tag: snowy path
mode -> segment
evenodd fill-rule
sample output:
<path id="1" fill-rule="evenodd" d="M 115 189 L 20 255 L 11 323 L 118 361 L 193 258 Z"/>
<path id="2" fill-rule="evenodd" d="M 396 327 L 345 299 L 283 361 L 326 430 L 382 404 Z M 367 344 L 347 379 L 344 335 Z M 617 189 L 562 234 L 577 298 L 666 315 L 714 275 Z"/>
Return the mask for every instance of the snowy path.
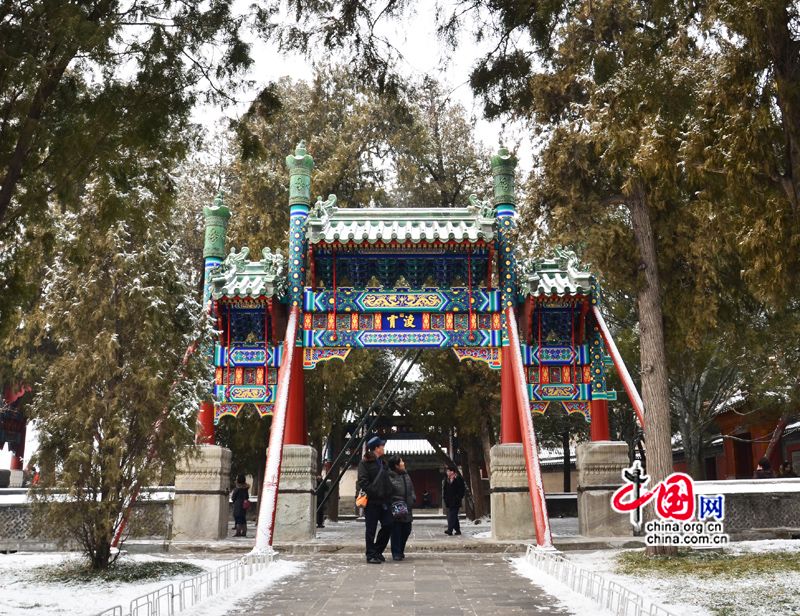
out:
<path id="1" fill-rule="evenodd" d="M 298 574 L 280 582 L 268 591 L 253 596 L 246 608 L 228 612 L 232 616 L 293 616 L 317 614 L 390 614 L 394 616 L 437 616 L 458 615 L 503 616 L 515 614 L 554 616 L 571 614 L 552 597 L 526 579 L 514 574 L 510 565 L 499 554 L 468 554 L 448 553 L 441 555 L 410 555 L 402 562 L 389 561 L 381 565 L 367 565 L 361 556 L 319 556 L 307 561 L 305 568 Z"/>

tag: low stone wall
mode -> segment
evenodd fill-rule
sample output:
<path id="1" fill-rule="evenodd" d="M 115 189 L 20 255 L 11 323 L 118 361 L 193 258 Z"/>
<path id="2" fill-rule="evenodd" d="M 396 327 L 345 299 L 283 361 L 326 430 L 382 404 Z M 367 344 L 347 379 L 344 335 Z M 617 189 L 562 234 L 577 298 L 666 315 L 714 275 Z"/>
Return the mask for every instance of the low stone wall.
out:
<path id="1" fill-rule="evenodd" d="M 27 499 L 27 489 L 0 489 L 0 551 L 27 549 L 55 549 L 61 544 L 66 549 L 78 549 L 77 544 L 69 540 L 63 541 L 53 534 L 36 532 L 34 521 L 33 506 Z M 153 488 L 145 490 L 142 498 L 134 507 L 129 524 L 130 538 L 168 540 L 171 534 L 172 522 L 172 503 L 174 488 Z M 64 503 L 65 515 L 69 515 L 69 503 Z"/>
<path id="2" fill-rule="evenodd" d="M 800 478 L 787 479 L 701 481 L 695 482 L 695 494 L 711 495 L 720 494 L 725 495 L 725 517 L 724 524 L 725 532 L 736 538 L 755 532 L 780 529 L 787 529 L 787 534 L 791 535 L 791 529 L 796 530 L 795 534 L 800 533 Z"/>

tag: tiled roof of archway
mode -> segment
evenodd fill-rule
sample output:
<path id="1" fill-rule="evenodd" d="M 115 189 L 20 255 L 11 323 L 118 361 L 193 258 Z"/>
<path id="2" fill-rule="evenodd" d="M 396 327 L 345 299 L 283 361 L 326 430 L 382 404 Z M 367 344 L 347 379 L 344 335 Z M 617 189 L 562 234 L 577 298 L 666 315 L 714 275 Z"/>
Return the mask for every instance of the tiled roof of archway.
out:
<path id="1" fill-rule="evenodd" d="M 466 208 L 339 208 L 334 206 L 335 200 L 319 203 L 310 211 L 307 221 L 307 239 L 313 245 L 323 243 L 348 242 L 374 244 L 378 242 L 409 241 L 413 243 L 443 241 L 468 242 L 493 241 L 495 237 L 495 220 L 492 208 L 476 202 Z"/>
<path id="2" fill-rule="evenodd" d="M 519 270 L 519 287 L 521 295 L 529 295 L 534 297 L 545 296 L 556 296 L 589 295 L 596 291 L 595 279 L 592 273 L 579 268 L 576 256 L 569 251 L 557 250 L 555 259 L 528 259 L 520 263 Z"/>
<path id="3" fill-rule="evenodd" d="M 225 297 L 255 298 L 260 297 L 279 297 L 284 295 L 287 287 L 287 279 L 285 265 L 285 259 L 279 252 L 273 253 L 268 249 L 262 250 L 262 259 L 258 261 L 248 261 L 249 248 L 244 248 L 238 252 L 233 248 L 222 264 L 211 273 L 211 292 L 214 299 Z"/>

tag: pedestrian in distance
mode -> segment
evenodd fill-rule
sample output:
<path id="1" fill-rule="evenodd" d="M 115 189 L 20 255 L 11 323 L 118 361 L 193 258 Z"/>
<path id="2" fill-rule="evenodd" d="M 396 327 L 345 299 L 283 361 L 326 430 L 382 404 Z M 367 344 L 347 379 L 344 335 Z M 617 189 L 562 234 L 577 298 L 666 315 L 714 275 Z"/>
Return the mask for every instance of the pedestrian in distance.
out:
<path id="1" fill-rule="evenodd" d="M 234 490 L 231 495 L 231 499 L 233 504 L 233 513 L 235 525 L 235 537 L 246 537 L 247 526 L 246 523 L 246 512 L 250 505 L 249 496 L 249 486 L 246 482 L 245 474 L 238 474 L 236 481 L 236 485 Z"/>
<path id="2" fill-rule="evenodd" d="M 390 457 L 387 462 L 389 471 L 389 478 L 392 486 L 391 497 L 391 506 L 393 517 L 393 522 L 391 538 L 391 552 L 394 561 L 403 561 L 405 557 L 404 551 L 407 541 L 412 529 L 413 508 L 416 498 L 412 481 L 405 466 L 405 461 L 399 456 L 395 455 Z"/>
<path id="3" fill-rule="evenodd" d="M 390 506 L 391 485 L 388 475 L 388 471 L 383 460 L 385 441 L 378 436 L 373 436 L 366 442 L 368 450 L 358 465 L 357 484 L 358 490 L 366 494 L 367 502 L 364 509 L 365 525 L 366 555 L 367 562 L 371 564 L 379 564 L 386 561 L 383 553 L 390 539 L 393 525 L 393 518 Z M 377 530 L 380 523 L 380 531 Z"/>
<path id="4" fill-rule="evenodd" d="M 786 478 L 793 478 L 797 477 L 796 473 L 793 470 L 791 462 L 785 460 L 782 464 L 780 470 L 780 476 Z"/>
<path id="5" fill-rule="evenodd" d="M 443 500 L 447 509 L 447 529 L 444 534 L 451 535 L 461 535 L 459 519 L 459 510 L 466 491 L 465 482 L 458 472 L 456 466 L 448 466 L 446 473 L 446 477 L 443 488 Z"/>
<path id="6" fill-rule="evenodd" d="M 426 489 L 422 495 L 422 508 L 432 508 L 432 497 L 430 492 Z"/>
<path id="7" fill-rule="evenodd" d="M 756 470 L 754 474 L 754 478 L 757 479 L 774 478 L 775 476 L 772 470 L 771 465 L 767 457 L 762 457 L 759 461 Z"/>

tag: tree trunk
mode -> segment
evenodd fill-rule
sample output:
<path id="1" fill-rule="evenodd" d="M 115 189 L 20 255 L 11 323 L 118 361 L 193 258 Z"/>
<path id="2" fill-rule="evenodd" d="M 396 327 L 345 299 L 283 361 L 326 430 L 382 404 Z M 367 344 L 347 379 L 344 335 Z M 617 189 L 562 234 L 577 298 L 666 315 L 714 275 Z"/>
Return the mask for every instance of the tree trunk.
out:
<path id="1" fill-rule="evenodd" d="M 800 211 L 800 91 L 797 86 L 800 75 L 799 43 L 793 34 L 786 3 L 770 3 L 771 9 L 765 9 L 766 13 L 763 26 L 765 30 L 767 44 L 774 66 L 777 95 L 777 104 L 781 112 L 781 121 L 784 137 L 786 164 L 786 169 L 780 178 L 780 182 L 791 204 L 793 212 L 797 215 Z"/>
<path id="2" fill-rule="evenodd" d="M 491 446 L 493 445 L 491 435 L 491 417 L 487 414 L 483 414 L 481 417 L 479 422 L 481 434 L 481 443 L 483 451 L 483 455 L 486 468 L 487 476 L 491 481 L 490 456 Z"/>
<path id="3" fill-rule="evenodd" d="M 333 489 L 326 504 L 327 510 L 327 516 L 330 521 L 338 521 L 339 505 L 339 483 Z M 339 421 L 333 423 L 331 434 L 330 453 L 334 452 L 338 453 L 341 449 L 343 445 L 343 426 Z"/>
<path id="4" fill-rule="evenodd" d="M 108 569 L 111 553 L 111 538 L 109 537 L 98 538 L 96 545 L 92 546 L 91 555 L 91 567 L 93 571 Z"/>
<path id="5" fill-rule="evenodd" d="M 772 457 L 773 452 L 777 446 L 782 436 L 789 419 L 788 415 L 784 414 L 780 419 L 772 435 L 764 455 L 768 459 Z"/>
<path id="6" fill-rule="evenodd" d="M 659 277 L 655 237 L 653 233 L 646 193 L 642 181 L 638 178 L 634 183 L 629 205 L 634 236 L 640 259 L 639 269 L 642 273 L 637 295 L 640 336 L 640 352 L 642 396 L 645 411 L 647 468 L 653 486 L 672 473 L 671 431 L 668 383 Z M 647 554 L 677 554 L 676 547 L 647 547 Z M 652 515 L 652 507 L 645 510 Z"/>
<path id="7" fill-rule="evenodd" d="M 474 504 L 473 519 L 478 519 L 487 514 L 484 501 L 484 493 L 480 469 L 480 461 L 482 450 L 477 439 L 473 437 L 466 438 L 464 444 L 467 455 L 467 465 L 469 474 L 469 478 Z"/>

